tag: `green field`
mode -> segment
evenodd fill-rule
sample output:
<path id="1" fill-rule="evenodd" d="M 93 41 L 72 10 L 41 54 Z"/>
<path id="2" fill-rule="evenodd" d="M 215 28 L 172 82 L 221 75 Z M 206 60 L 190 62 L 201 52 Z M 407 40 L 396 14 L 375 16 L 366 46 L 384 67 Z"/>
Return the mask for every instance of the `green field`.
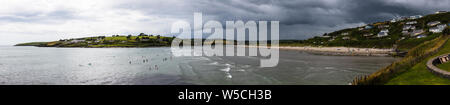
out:
<path id="1" fill-rule="evenodd" d="M 450 63 L 443 63 L 445 64 L 441 64 L 437 65 L 437 67 L 443 70 L 450 71 Z"/>
<path id="2" fill-rule="evenodd" d="M 17 46 L 29 46 L 48 47 L 85 47 L 92 48 L 113 47 L 152 47 L 169 46 L 174 38 L 175 37 L 170 37 L 147 35 L 131 36 L 133 35 L 127 36 L 114 35 L 109 37 L 104 36 L 90 37 L 71 39 L 62 39 L 58 41 L 46 42 L 39 42 L 23 43 L 15 45 Z M 77 41 L 79 42 L 74 42 Z"/>
<path id="3" fill-rule="evenodd" d="M 386 83 L 386 85 L 450 85 L 450 79 L 448 79 L 442 78 L 431 73 L 426 67 L 426 62 L 433 57 L 435 57 L 443 54 L 450 53 L 450 41 L 447 41 L 444 46 L 438 53 L 433 55 L 434 56 L 429 57 L 425 60 L 421 61 L 420 63 L 415 65 L 410 69 L 396 76 Z M 445 67 L 448 68 L 450 64 L 448 63 L 444 65 L 441 65 L 441 68 Z"/>

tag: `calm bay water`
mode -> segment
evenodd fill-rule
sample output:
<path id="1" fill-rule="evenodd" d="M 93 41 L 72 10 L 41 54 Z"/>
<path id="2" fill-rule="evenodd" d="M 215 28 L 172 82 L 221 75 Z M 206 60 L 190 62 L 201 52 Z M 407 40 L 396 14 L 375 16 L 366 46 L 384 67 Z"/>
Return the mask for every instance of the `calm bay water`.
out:
<path id="1" fill-rule="evenodd" d="M 280 50 L 280 60 L 278 66 L 270 68 L 259 68 L 259 57 L 179 57 L 173 56 L 169 48 L 49 48 L 27 47 L 0 46 L 0 84 L 15 85 L 21 84 L 28 85 L 38 84 L 41 85 L 56 85 L 77 84 L 98 85 L 183 85 L 187 84 L 210 85 L 287 85 L 312 85 L 316 84 L 325 85 L 347 85 L 355 76 L 373 73 L 377 70 L 395 61 L 397 58 L 387 57 L 338 56 L 328 56 L 314 55 L 303 52 Z"/>

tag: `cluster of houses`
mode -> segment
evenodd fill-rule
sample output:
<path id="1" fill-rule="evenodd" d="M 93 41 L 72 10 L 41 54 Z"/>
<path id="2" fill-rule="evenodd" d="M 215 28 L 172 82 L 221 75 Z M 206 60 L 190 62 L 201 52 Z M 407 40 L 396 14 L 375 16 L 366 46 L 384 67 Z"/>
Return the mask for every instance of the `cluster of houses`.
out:
<path id="1" fill-rule="evenodd" d="M 90 39 L 85 38 L 69 39 L 62 39 L 58 41 L 64 42 L 70 44 L 79 43 L 83 43 L 85 42 L 89 44 L 94 43 L 102 43 L 106 40 L 103 40 L 107 37 L 103 36 L 98 36 L 98 37 Z M 142 34 L 141 32 L 140 38 L 138 38 L 134 39 L 142 42 L 147 42 L 151 41 L 150 37 L 154 35 L 150 35 Z M 156 41 L 164 41 L 164 39 L 160 38 L 160 35 L 157 35 L 157 37 Z M 108 42 L 112 43 L 116 41 L 114 40 L 108 40 L 107 42 Z M 112 37 L 118 37 L 121 35 L 112 35 Z M 121 43 L 127 43 L 127 41 L 121 41 Z M 127 39 L 131 37 L 131 35 L 130 34 L 127 38 Z"/>
<path id="2" fill-rule="evenodd" d="M 417 29 L 416 26 L 416 24 L 419 22 L 415 21 L 409 21 L 404 24 L 406 25 L 403 25 L 402 32 L 403 35 L 407 36 L 407 35 L 418 38 L 427 37 L 421 33 L 424 33 L 424 30 L 422 29 Z"/>
<path id="3" fill-rule="evenodd" d="M 377 37 L 383 37 L 388 36 L 389 30 L 388 29 L 384 29 L 380 31 L 377 35 Z"/>
<path id="4" fill-rule="evenodd" d="M 427 25 L 431 27 L 429 30 L 430 32 L 435 33 L 439 33 L 443 31 L 447 26 L 447 24 L 440 24 L 440 22 L 438 21 L 432 21 L 434 22 L 429 22 Z"/>
<path id="5" fill-rule="evenodd" d="M 401 21 L 409 19 L 411 20 L 418 19 L 424 17 L 421 15 L 413 15 L 415 16 L 403 17 L 399 17 L 391 19 L 390 22 L 394 23 L 395 22 Z M 436 12 L 434 13 L 436 14 L 446 13 L 449 11 L 438 11 Z"/>
<path id="6" fill-rule="evenodd" d="M 407 36 L 418 38 L 422 38 L 427 36 L 424 34 L 426 30 L 418 28 L 421 27 L 417 25 L 419 22 L 415 20 L 424 17 L 421 15 L 415 15 L 413 16 L 405 17 L 401 17 L 395 18 L 391 20 L 390 23 L 392 23 L 401 21 L 405 21 L 405 23 L 402 23 L 403 27 L 401 32 L 404 36 L 399 39 L 401 40 L 405 39 L 406 35 Z M 370 38 L 379 38 L 389 36 L 390 28 L 389 24 L 386 23 L 390 22 L 380 22 L 356 28 L 360 31 L 362 31 L 369 30 L 373 28 L 378 28 L 380 31 L 377 33 L 367 32 L 363 32 L 362 36 Z M 433 21 L 426 24 L 428 25 L 426 26 L 431 27 L 428 31 L 434 33 L 438 33 L 443 32 L 448 25 L 446 24 L 441 24 L 441 22 L 437 21 Z M 325 38 L 329 38 L 329 42 L 336 40 L 337 37 L 342 36 L 341 38 L 344 40 L 348 40 L 352 39 L 349 32 L 343 32 L 336 36 L 330 36 L 326 34 L 320 37 Z M 447 11 L 439 11 L 435 13 L 437 14 L 444 13 L 447 13 Z"/>
<path id="7" fill-rule="evenodd" d="M 343 32 L 345 33 L 341 33 L 341 36 L 345 36 L 341 38 L 344 40 L 348 40 L 351 39 L 348 35 L 350 34 L 347 32 Z"/>
<path id="8" fill-rule="evenodd" d="M 413 15 L 415 16 L 403 17 L 398 17 L 391 20 L 389 21 L 393 23 L 395 22 L 402 21 L 409 19 L 410 20 L 418 19 L 424 17 L 421 15 Z"/>
<path id="9" fill-rule="evenodd" d="M 416 29 L 416 27 L 417 21 L 409 21 L 408 23 L 407 21 L 403 27 L 402 35 L 409 35 L 413 37 L 420 38 L 425 37 L 427 36 L 422 34 L 425 32 L 423 29 Z M 437 21 L 427 22 L 427 26 L 431 27 L 430 29 L 429 27 L 429 32 L 435 33 L 439 33 L 443 31 L 447 26 L 446 24 L 441 24 L 441 22 Z M 410 31 L 411 29 L 412 31 L 412 32 Z"/>

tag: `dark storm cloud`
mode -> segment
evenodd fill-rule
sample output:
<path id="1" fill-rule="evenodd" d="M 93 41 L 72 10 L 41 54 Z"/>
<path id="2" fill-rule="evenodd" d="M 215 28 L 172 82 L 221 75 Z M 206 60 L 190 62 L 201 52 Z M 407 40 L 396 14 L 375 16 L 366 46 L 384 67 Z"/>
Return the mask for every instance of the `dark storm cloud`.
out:
<path id="1" fill-rule="evenodd" d="M 445 0 L 182 0 L 184 1 L 158 2 L 140 2 L 145 5 L 133 5 L 133 8 L 140 9 L 149 14 L 156 14 L 164 16 L 183 18 L 187 20 L 192 19 L 193 12 L 202 12 L 204 16 L 204 20 L 209 20 L 211 19 L 220 21 L 247 20 L 280 20 L 280 37 L 283 39 L 302 39 L 332 31 L 345 28 L 354 27 L 366 23 L 370 23 L 380 21 L 384 21 L 399 16 L 422 15 L 428 14 L 438 10 L 449 10 L 449 5 L 437 5 L 440 4 L 449 4 L 449 1 Z M 147 5 L 150 3 L 155 3 L 155 5 Z"/>
<path id="2" fill-rule="evenodd" d="M 97 0 L 93 1 L 89 0 L 15 0 L 0 4 L 0 32 L 5 33 L 18 35 L 14 40 L 20 40 L 27 39 L 27 35 L 34 35 L 37 40 L 44 34 L 49 35 L 54 35 L 58 33 L 74 34 L 66 37 L 85 37 L 77 34 L 87 34 L 92 33 L 99 34 L 129 34 L 141 32 L 152 32 L 163 35 L 170 33 L 170 26 L 171 22 L 179 20 L 184 20 L 192 22 L 194 12 L 202 12 L 204 22 L 211 20 L 216 20 L 221 22 L 242 20 L 247 21 L 251 20 L 258 21 L 280 21 L 280 39 L 304 39 L 341 29 L 358 26 L 379 21 L 385 21 L 400 16 L 423 15 L 430 14 L 440 10 L 450 11 L 450 0 Z M 27 3 L 27 7 L 22 5 Z M 55 40 L 48 38 L 47 40 Z"/>

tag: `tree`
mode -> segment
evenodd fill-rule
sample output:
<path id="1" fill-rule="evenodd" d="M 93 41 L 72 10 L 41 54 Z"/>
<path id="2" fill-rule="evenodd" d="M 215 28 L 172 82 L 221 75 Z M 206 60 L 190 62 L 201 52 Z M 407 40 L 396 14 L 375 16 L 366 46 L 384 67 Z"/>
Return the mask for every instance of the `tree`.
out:
<path id="1" fill-rule="evenodd" d="M 149 36 L 144 33 L 141 33 L 137 36 Z"/>
<path id="2" fill-rule="evenodd" d="M 161 36 L 159 35 L 157 35 L 157 39 L 160 39 Z"/>
<path id="3" fill-rule="evenodd" d="M 132 36 L 133 35 L 129 35 L 126 37 L 128 41 L 129 40 L 130 40 Z"/>
<path id="4" fill-rule="evenodd" d="M 140 38 L 138 37 L 134 40 L 139 41 L 140 41 Z"/>
<path id="5" fill-rule="evenodd" d="M 105 39 L 107 37 L 103 36 L 100 36 L 97 38 L 101 39 Z"/>

